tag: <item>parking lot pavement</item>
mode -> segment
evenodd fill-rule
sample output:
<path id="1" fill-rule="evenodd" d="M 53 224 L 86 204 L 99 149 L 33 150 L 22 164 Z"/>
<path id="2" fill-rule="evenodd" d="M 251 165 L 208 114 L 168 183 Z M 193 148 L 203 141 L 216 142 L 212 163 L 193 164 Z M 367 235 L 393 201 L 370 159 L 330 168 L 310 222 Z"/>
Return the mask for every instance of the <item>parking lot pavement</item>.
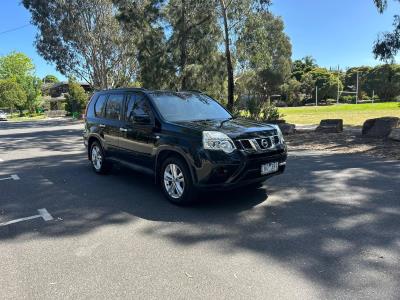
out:
<path id="1" fill-rule="evenodd" d="M 115 168 L 109 176 L 99 176 L 93 173 L 87 160 L 81 137 L 83 123 L 60 120 L 25 124 L 0 123 L 0 180 L 0 210 L 0 223 L 29 218 L 12 224 L 0 226 L 0 299 L 92 298 L 100 299 L 121 298 L 183 298 L 282 299 L 343 298 L 397 299 L 400 294 L 400 162 L 384 162 L 357 155 L 331 155 L 307 152 L 290 153 L 286 174 L 267 181 L 262 188 L 255 190 L 244 189 L 227 193 L 203 194 L 199 203 L 187 208 L 174 207 L 165 200 L 151 178 L 122 168 Z M 52 218 L 44 218 L 38 209 L 45 209 Z M 17 174 L 18 179 L 5 179 Z"/>

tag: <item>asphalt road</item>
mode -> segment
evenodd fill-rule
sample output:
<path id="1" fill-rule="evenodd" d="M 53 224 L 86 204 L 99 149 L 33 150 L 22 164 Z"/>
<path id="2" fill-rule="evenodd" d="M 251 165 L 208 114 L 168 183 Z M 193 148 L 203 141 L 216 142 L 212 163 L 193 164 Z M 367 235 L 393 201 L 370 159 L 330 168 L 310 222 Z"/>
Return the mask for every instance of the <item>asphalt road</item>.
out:
<path id="1" fill-rule="evenodd" d="M 167 203 L 150 177 L 121 168 L 115 168 L 110 175 L 100 176 L 93 173 L 87 160 L 81 138 L 82 124 L 59 120 L 27 123 L 0 123 L 0 223 L 39 214 L 38 209 L 45 208 L 53 218 L 49 222 L 40 217 L 0 227 L 0 299 L 7 299 L 95 299 L 129 298 L 142 299 L 360 299 L 400 299 L 400 163 L 380 161 L 357 155 L 333 155 L 305 152 L 291 153 L 286 173 L 267 181 L 261 189 L 202 195 L 200 203 L 184 209 Z"/>

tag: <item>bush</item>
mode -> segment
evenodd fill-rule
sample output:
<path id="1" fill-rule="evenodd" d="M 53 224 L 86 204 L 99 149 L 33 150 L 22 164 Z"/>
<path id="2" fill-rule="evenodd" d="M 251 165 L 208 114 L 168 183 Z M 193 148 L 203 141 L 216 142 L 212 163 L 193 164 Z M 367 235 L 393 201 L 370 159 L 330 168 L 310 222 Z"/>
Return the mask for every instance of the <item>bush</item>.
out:
<path id="1" fill-rule="evenodd" d="M 244 117 L 255 120 L 264 121 L 268 120 L 269 121 L 275 121 L 281 118 L 283 115 L 280 114 L 277 107 L 273 104 L 269 103 L 268 101 L 264 101 L 257 97 L 252 97 L 248 98 L 246 104 L 247 112 L 249 113 L 242 115 Z"/>
<path id="2" fill-rule="evenodd" d="M 81 85 L 71 78 L 69 81 L 69 91 L 66 97 L 67 102 L 65 106 L 66 111 L 72 115 L 76 112 L 79 116 L 82 113 L 85 108 L 89 98 L 85 91 L 81 86 Z"/>
<path id="3" fill-rule="evenodd" d="M 280 118 L 284 116 L 280 114 L 278 108 L 274 105 L 271 104 L 264 107 L 261 112 L 262 116 L 262 120 L 275 121 L 280 119 Z"/>

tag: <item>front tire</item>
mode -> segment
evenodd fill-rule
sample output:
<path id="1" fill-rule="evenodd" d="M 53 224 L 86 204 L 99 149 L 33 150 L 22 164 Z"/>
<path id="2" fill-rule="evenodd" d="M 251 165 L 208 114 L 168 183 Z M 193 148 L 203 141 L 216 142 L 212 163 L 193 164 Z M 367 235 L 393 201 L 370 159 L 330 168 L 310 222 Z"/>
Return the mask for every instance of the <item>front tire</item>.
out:
<path id="1" fill-rule="evenodd" d="M 190 203 L 195 200 L 195 193 L 196 193 L 189 170 L 186 163 L 181 159 L 177 157 L 170 157 L 164 161 L 160 170 L 160 182 L 161 188 L 165 196 L 168 200 L 174 204 L 181 205 L 185 205 Z"/>
<path id="2" fill-rule="evenodd" d="M 96 141 L 92 143 L 90 150 L 90 158 L 93 170 L 98 174 L 105 174 L 110 170 L 110 166 L 109 162 L 105 159 L 104 151 L 100 143 Z"/>

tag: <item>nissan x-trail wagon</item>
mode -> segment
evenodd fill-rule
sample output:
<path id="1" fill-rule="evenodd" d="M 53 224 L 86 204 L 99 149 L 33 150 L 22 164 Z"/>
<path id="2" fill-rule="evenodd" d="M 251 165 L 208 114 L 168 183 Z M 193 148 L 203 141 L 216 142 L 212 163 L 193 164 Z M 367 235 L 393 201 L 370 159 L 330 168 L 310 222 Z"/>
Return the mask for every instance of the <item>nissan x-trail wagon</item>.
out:
<path id="1" fill-rule="evenodd" d="M 185 204 L 195 199 L 198 190 L 216 190 L 231 189 L 243 186 L 255 186 L 272 176 L 283 173 L 286 165 L 287 149 L 283 136 L 278 126 L 233 117 L 223 106 L 209 96 L 200 92 L 184 91 L 179 92 L 167 91 L 155 91 L 133 88 L 100 91 L 93 95 L 86 109 L 85 119 L 84 142 L 88 150 L 88 157 L 96 173 L 103 174 L 110 170 L 113 163 L 119 163 L 154 176 L 155 183 L 159 184 L 166 197 L 175 204 Z"/>

